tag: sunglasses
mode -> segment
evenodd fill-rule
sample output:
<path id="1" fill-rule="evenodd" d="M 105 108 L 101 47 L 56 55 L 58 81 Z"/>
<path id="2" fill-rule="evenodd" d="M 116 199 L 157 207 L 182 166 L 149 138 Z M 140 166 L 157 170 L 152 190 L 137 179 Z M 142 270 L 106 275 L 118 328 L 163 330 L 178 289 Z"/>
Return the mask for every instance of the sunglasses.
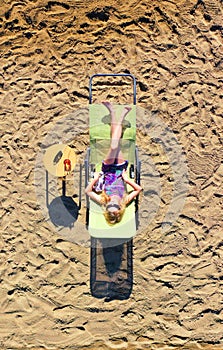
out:
<path id="1" fill-rule="evenodd" d="M 105 207 L 108 209 L 109 208 L 115 208 L 119 210 L 120 208 L 121 207 L 117 204 L 109 204 Z"/>

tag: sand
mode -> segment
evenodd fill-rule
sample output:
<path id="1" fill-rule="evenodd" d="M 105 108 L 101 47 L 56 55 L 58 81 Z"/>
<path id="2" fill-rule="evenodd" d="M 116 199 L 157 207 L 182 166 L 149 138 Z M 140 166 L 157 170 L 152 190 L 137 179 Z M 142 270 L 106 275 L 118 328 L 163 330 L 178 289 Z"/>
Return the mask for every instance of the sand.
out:
<path id="1" fill-rule="evenodd" d="M 187 1 L 102 1 L 0 0 L 0 73 L 1 153 L 1 262 L 0 293 L 1 297 L 0 338 L 1 349 L 47 349 L 51 350 L 76 349 L 223 349 L 222 242 L 223 171 L 222 158 L 222 91 L 223 76 L 222 69 L 222 4 L 221 0 Z M 38 161 L 46 148 L 55 141 L 72 143 L 81 164 L 88 146 L 88 91 L 89 77 L 96 73 L 132 73 L 137 79 L 137 142 L 142 162 L 142 182 L 144 193 L 141 199 L 141 227 L 133 241 L 133 276 L 131 292 L 126 299 L 95 297 L 90 291 L 90 249 L 85 243 L 89 239 L 86 232 L 82 243 L 72 239 L 72 231 L 67 227 L 58 232 L 58 226 L 49 221 L 49 214 L 44 208 L 43 178 L 37 176 Z M 106 86 L 99 80 L 94 91 L 94 102 L 107 98 L 116 103 L 132 103 L 131 87 L 117 83 Z M 50 177 L 50 189 L 60 191 L 61 182 Z M 79 222 L 84 231 L 84 197 Z M 174 174 L 178 180 L 177 196 L 173 196 Z M 156 128 L 156 120 L 166 131 L 165 135 Z M 162 136 L 167 138 L 167 144 L 162 144 Z M 58 138 L 55 129 L 60 131 L 62 136 Z M 100 249 L 98 255 L 103 260 Z M 155 130 L 152 135 L 150 127 Z"/>

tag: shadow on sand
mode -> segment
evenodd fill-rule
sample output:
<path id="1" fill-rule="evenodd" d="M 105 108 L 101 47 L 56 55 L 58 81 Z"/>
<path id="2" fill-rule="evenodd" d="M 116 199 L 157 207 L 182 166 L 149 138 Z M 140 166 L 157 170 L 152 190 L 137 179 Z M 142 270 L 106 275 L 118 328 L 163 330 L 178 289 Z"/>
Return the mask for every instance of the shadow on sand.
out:
<path id="1" fill-rule="evenodd" d="M 49 194 L 48 177 L 48 173 L 46 170 L 46 203 L 49 213 L 49 217 L 52 223 L 56 226 L 69 227 L 73 227 L 74 223 L 77 221 L 79 213 L 80 207 L 80 199 L 78 204 L 74 201 L 74 197 L 77 197 L 77 195 L 72 197 L 66 195 L 66 182 L 65 178 L 62 182 L 62 195 L 54 198 L 49 204 Z"/>
<path id="2" fill-rule="evenodd" d="M 128 241 L 119 239 L 99 239 L 91 238 L 91 273 L 90 278 L 91 292 L 94 297 L 101 298 L 105 298 L 105 301 L 115 300 L 113 299 L 121 300 L 128 299 L 132 291 L 133 279 L 133 260 L 132 256 L 133 244 L 132 240 Z"/>
<path id="3" fill-rule="evenodd" d="M 50 220 L 55 226 L 72 227 L 77 219 L 78 219 L 79 209 L 78 205 L 75 202 L 72 197 L 62 195 L 62 196 L 53 199 L 51 203 L 50 203 L 48 207 Z"/>

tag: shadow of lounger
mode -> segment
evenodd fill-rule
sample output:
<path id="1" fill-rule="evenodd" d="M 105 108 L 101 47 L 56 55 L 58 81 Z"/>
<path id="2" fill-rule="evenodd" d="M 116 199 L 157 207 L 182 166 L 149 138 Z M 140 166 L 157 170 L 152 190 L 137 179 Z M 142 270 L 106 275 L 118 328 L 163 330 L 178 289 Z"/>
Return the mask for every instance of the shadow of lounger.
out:
<path id="1" fill-rule="evenodd" d="M 126 241 L 115 239 L 116 242 L 112 242 L 108 245 L 108 239 L 96 239 L 92 237 L 91 240 L 91 277 L 90 275 L 91 292 L 94 297 L 101 298 L 106 298 L 107 301 L 116 299 L 121 300 L 128 299 L 132 292 L 133 278 L 133 263 L 132 250 L 133 242 L 132 240 Z"/>

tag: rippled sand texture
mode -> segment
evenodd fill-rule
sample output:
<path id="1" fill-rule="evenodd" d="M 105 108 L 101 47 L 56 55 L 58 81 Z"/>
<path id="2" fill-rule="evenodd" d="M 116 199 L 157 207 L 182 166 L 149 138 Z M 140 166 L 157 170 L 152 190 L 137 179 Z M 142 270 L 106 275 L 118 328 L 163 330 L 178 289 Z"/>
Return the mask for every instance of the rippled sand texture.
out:
<path id="1" fill-rule="evenodd" d="M 223 95 L 222 36 L 223 13 L 221 0 L 185 1 L 92 1 L 0 0 L 0 72 L 1 154 L 1 276 L 0 280 L 1 296 L 0 337 L 1 349 L 153 349 L 223 349 L 222 281 L 223 277 L 222 222 L 223 191 L 222 138 L 222 99 Z M 173 132 L 185 152 L 189 173 L 189 182 L 187 200 L 178 220 L 168 232 L 161 230 L 161 224 L 170 201 L 171 171 L 161 145 L 151 139 L 139 128 L 137 136 L 142 159 L 149 155 L 159 175 L 162 187 L 159 209 L 155 216 L 134 240 L 134 278 L 132 294 L 128 300 L 106 302 L 91 296 L 89 285 L 89 249 L 69 242 L 57 233 L 46 221 L 35 196 L 34 175 L 35 162 L 43 139 L 59 120 L 79 109 L 88 107 L 88 85 L 90 75 L 100 72 L 132 72 L 137 78 L 138 105 L 157 115 Z M 80 157 L 84 155 L 88 142 L 88 117 L 84 113 L 77 121 L 77 126 L 82 128 L 81 135 L 75 140 Z M 148 163 L 143 162 L 142 181 L 149 202 Z M 110 94 L 111 99 L 125 103 L 125 93 L 119 85 Z"/>

